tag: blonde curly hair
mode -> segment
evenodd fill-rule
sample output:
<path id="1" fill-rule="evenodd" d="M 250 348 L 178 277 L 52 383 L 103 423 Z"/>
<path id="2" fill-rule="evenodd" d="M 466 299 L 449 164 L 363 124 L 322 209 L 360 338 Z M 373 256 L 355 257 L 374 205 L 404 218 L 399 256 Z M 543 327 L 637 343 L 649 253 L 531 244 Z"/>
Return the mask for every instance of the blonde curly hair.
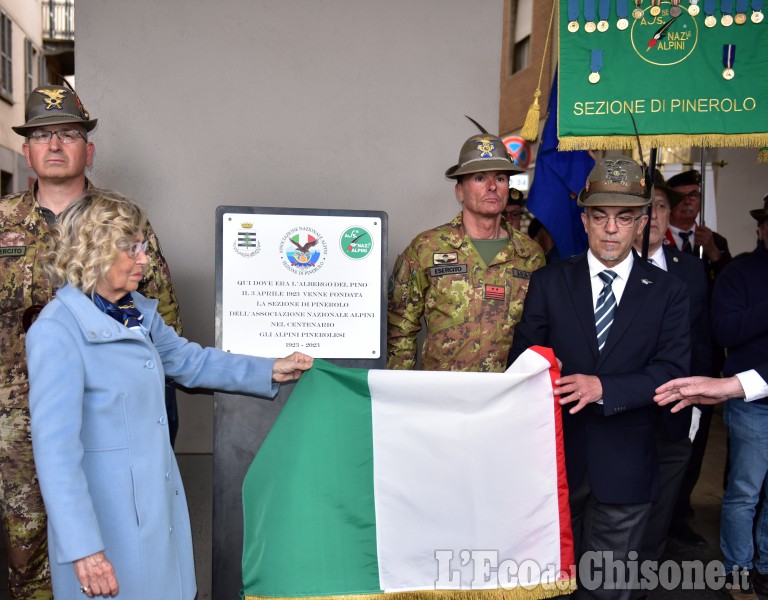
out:
<path id="1" fill-rule="evenodd" d="M 134 201 L 118 194 L 99 190 L 86 193 L 82 198 L 76 201 L 61 213 L 54 228 L 52 245 L 42 260 L 43 267 L 47 273 L 53 286 L 60 287 L 67 283 L 78 288 L 87 295 L 92 295 L 98 282 L 104 279 L 108 271 L 116 261 L 121 251 L 127 250 L 146 225 L 146 214 Z"/>

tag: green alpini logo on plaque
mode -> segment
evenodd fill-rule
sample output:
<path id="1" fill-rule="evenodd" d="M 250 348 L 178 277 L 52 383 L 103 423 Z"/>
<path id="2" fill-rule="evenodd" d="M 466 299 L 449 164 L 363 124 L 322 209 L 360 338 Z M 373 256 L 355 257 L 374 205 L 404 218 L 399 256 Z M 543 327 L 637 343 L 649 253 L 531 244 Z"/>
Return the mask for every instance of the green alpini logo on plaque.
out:
<path id="1" fill-rule="evenodd" d="M 343 232 L 340 239 L 340 246 L 343 253 L 350 258 L 357 260 L 367 257 L 370 253 L 373 247 L 373 240 L 369 232 L 365 229 L 361 227 L 350 227 Z"/>

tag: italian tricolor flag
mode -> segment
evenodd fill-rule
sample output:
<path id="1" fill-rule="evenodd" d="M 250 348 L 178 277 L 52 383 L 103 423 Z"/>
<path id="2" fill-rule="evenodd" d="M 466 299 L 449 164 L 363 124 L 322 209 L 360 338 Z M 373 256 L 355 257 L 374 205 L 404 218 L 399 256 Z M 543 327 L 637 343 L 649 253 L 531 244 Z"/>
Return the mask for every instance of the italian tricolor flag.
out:
<path id="1" fill-rule="evenodd" d="M 547 598 L 566 593 L 574 587 L 573 546 L 568 507 L 559 406 L 553 395 L 553 382 L 560 374 L 550 349 L 529 349 L 506 373 L 472 373 L 344 369 L 320 360 L 303 375 L 247 473 L 243 488 L 244 523 L 243 586 L 245 598 L 370 596 L 399 595 L 441 597 Z"/>

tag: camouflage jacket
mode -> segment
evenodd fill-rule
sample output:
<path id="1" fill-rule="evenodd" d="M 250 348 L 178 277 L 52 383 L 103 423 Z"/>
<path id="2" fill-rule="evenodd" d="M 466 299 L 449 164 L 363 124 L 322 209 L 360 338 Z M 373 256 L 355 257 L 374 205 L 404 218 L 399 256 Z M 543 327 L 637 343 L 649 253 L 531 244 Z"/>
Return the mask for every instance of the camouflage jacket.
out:
<path id="1" fill-rule="evenodd" d="M 423 316 L 427 329 L 421 357 L 423 370 L 442 370 L 500 372 L 504 371 L 515 325 L 519 322 L 531 273 L 545 264 L 543 252 L 533 240 L 512 228 L 504 219 L 502 223 L 509 235 L 508 245 L 486 266 L 464 229 L 461 212 L 451 223 L 420 233 L 397 259 L 389 285 L 388 332 L 388 369 L 411 369 L 416 366 L 417 338 Z"/>
<path id="2" fill-rule="evenodd" d="M 25 352 L 25 332 L 21 322 L 26 309 L 34 305 L 46 305 L 55 293 L 38 262 L 47 248 L 50 229 L 35 199 L 34 188 L 0 198 L 0 406 L 7 408 L 27 408 L 29 388 Z M 150 243 L 148 253 L 149 262 L 145 277 L 138 288 L 141 293 L 159 301 L 158 311 L 167 323 L 181 333 L 179 306 L 172 286 L 169 268 L 161 252 L 159 243 L 151 225 L 147 224 L 145 237 Z M 96 190 L 89 181 L 87 189 Z"/>

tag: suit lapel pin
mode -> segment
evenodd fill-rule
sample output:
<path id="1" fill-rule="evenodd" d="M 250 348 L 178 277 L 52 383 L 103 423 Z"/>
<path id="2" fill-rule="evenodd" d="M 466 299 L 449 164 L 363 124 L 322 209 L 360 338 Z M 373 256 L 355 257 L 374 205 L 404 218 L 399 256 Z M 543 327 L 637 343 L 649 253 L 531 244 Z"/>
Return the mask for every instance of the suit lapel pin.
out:
<path id="1" fill-rule="evenodd" d="M 679 258 L 677 257 L 673 257 L 673 262 L 677 263 L 678 261 L 679 263 Z"/>
<path id="2" fill-rule="evenodd" d="M 651 280 L 646 279 L 642 279 L 641 282 L 646 285 L 653 283 Z"/>

